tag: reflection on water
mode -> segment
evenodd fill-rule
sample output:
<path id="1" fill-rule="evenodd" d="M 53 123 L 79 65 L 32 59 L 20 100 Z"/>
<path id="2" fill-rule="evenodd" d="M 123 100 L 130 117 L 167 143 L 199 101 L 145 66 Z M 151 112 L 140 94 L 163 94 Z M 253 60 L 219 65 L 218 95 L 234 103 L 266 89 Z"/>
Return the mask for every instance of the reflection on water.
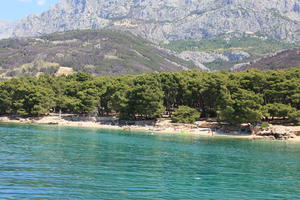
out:
<path id="1" fill-rule="evenodd" d="M 173 199 L 298 199 L 300 184 L 300 144 L 280 142 L 236 140 L 225 138 L 208 138 L 196 136 L 164 135 L 145 133 L 134 133 L 122 131 L 68 128 L 45 126 L 37 126 L 0 124 L 0 131 L 1 136 L 0 145 L 0 199 L 16 199 L 20 198 L 35 199 Z"/>

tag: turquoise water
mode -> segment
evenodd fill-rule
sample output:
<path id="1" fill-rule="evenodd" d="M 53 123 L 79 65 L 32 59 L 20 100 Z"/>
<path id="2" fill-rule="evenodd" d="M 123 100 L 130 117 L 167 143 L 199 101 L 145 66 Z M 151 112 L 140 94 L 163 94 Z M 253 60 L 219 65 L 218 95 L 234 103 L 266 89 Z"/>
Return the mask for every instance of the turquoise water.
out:
<path id="1" fill-rule="evenodd" d="M 146 133 L 133 133 L 121 131 L 87 129 L 21 125 L 0 124 L 0 199 L 173 199 L 275 199 L 300 199 L 300 143 L 294 143 L 236 140 L 221 138 L 211 138 L 187 136 L 161 135 Z"/>

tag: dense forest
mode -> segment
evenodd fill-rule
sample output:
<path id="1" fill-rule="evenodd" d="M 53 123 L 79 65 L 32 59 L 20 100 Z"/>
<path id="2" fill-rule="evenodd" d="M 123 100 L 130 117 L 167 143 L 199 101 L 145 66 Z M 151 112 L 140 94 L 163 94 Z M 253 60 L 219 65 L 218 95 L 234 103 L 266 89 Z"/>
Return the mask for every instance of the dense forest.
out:
<path id="1" fill-rule="evenodd" d="M 243 123 L 256 123 L 262 120 L 270 120 L 274 118 L 283 118 L 296 122 L 300 116 L 300 67 L 282 70 L 266 71 L 250 70 L 242 72 L 232 73 L 223 71 L 215 73 L 193 71 L 171 72 L 154 73 L 138 75 L 106 76 L 95 77 L 87 73 L 80 72 L 67 76 L 56 76 L 44 75 L 37 77 L 24 77 L 7 80 L 0 82 L 0 114 L 7 114 L 37 116 L 44 115 L 50 112 L 57 112 L 104 116 L 105 115 L 117 115 L 121 119 L 129 120 L 136 119 L 155 119 L 163 114 L 172 116 L 175 112 L 180 123 L 180 114 L 189 118 L 189 114 L 198 117 L 215 117 L 219 120 L 235 125 Z"/>

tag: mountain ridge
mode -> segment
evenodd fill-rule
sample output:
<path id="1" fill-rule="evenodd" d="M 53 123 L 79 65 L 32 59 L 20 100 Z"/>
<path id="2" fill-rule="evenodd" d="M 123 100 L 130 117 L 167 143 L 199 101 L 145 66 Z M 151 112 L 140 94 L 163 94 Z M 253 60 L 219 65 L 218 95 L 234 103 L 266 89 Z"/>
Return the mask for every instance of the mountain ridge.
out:
<path id="1" fill-rule="evenodd" d="M 255 0 L 250 2 L 245 0 L 146 0 L 121 0 L 117 1 L 111 0 L 62 0 L 61 2 L 53 6 L 47 11 L 39 15 L 31 15 L 19 21 L 0 34 L 2 37 L 7 36 L 13 37 L 18 36 L 37 36 L 50 33 L 81 29 L 93 29 L 112 28 L 129 30 L 134 33 L 156 42 L 166 42 L 171 40 L 188 39 L 199 39 L 216 37 L 222 35 L 229 37 L 237 37 L 246 34 L 254 35 L 259 34 L 272 38 L 289 41 L 300 41 L 300 3 L 296 0 Z"/>

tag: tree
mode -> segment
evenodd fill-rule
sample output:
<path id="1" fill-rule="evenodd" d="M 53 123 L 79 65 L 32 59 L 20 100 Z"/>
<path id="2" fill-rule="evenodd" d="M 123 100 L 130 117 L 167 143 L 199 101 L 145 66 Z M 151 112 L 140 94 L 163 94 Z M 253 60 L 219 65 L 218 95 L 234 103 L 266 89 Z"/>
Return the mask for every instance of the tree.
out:
<path id="1" fill-rule="evenodd" d="M 47 113 L 54 107 L 55 107 L 55 102 L 54 93 L 51 89 L 36 85 L 33 83 L 25 81 L 21 81 L 19 82 L 13 81 L 15 87 L 12 91 L 11 95 L 12 103 L 12 113 L 16 114 L 25 115 L 35 115 L 33 116 L 43 115 Z"/>
<path id="2" fill-rule="evenodd" d="M 225 104 L 223 108 L 219 111 L 219 119 L 227 122 L 233 125 L 238 125 L 242 123 L 255 123 L 260 121 L 262 117 L 261 105 L 263 101 L 262 97 L 261 96 L 250 91 L 249 91 L 242 89 L 238 89 L 235 93 L 231 94 L 231 97 L 227 99 Z"/>
<path id="3" fill-rule="evenodd" d="M 288 116 L 291 122 L 292 122 L 296 125 L 299 125 L 300 123 L 300 110 L 294 110 L 294 111 L 289 113 Z"/>
<path id="4" fill-rule="evenodd" d="M 161 88 L 160 84 L 156 78 L 152 75 L 143 75 L 137 76 L 134 80 L 133 87 L 128 93 L 127 97 L 128 101 L 127 105 L 125 109 L 121 111 L 120 116 L 121 119 L 135 119 L 137 115 L 142 118 L 150 119 L 154 119 L 158 117 L 163 113 L 165 109 L 163 105 L 163 92 Z"/>
<path id="5" fill-rule="evenodd" d="M 99 101 L 99 94 L 97 89 L 90 87 L 92 88 L 87 88 L 80 91 L 76 95 L 80 101 L 80 102 L 76 110 L 74 110 L 78 113 L 89 114 L 94 113 L 96 112 Z"/>
<path id="6" fill-rule="evenodd" d="M 76 75 L 76 80 L 71 80 L 65 84 L 65 88 L 63 93 L 59 97 L 62 102 L 59 106 L 61 108 L 66 111 L 74 113 L 84 114 L 88 114 L 95 113 L 99 104 L 100 94 L 100 92 L 96 86 L 94 81 L 92 79 L 88 78 L 90 76 L 84 76 L 82 77 L 81 75 L 85 75 L 85 73 L 81 73 L 78 83 L 77 79 L 78 79 Z"/>
<path id="7" fill-rule="evenodd" d="M 182 102 L 183 102 L 183 99 L 179 96 L 182 95 L 184 88 L 182 85 L 182 81 L 181 81 L 183 77 L 182 76 L 181 78 L 179 73 L 169 73 L 165 72 L 160 74 L 160 80 L 164 94 L 164 106 L 166 107 L 166 111 L 170 114 L 176 106 Z"/>
<path id="8" fill-rule="evenodd" d="M 289 113 L 293 112 L 294 108 L 291 107 L 291 106 L 279 103 L 274 103 L 272 104 L 268 104 L 264 106 L 263 105 L 264 114 L 266 118 L 271 117 L 274 119 L 274 117 L 284 118 L 288 116 L 289 114 Z"/>
<path id="9" fill-rule="evenodd" d="M 9 91 L 7 91 L 4 85 L 0 83 L 0 114 L 5 114 L 9 112 L 11 108 L 12 99 L 11 99 Z"/>
<path id="10" fill-rule="evenodd" d="M 55 105 L 54 95 L 53 91 L 48 88 L 44 88 L 39 86 L 34 86 L 36 87 L 33 87 L 29 94 L 25 97 L 25 100 L 23 105 L 25 109 L 25 110 L 28 114 L 37 116 L 46 114 L 46 113 L 50 112 L 50 111 Z"/>
<path id="11" fill-rule="evenodd" d="M 290 97 L 293 107 L 298 108 L 296 109 L 300 109 L 300 88 L 299 91 L 295 94 Z"/>
<path id="12" fill-rule="evenodd" d="M 200 112 L 199 112 L 195 109 L 191 108 L 187 106 L 180 106 L 173 114 L 172 118 L 171 118 L 173 122 L 180 123 L 192 123 L 196 121 L 200 116 Z"/>
<path id="13" fill-rule="evenodd" d="M 132 87 L 132 81 L 129 75 L 116 78 L 104 79 L 104 83 L 98 84 L 98 87 L 101 87 L 100 101 L 99 112 L 102 116 L 106 112 L 107 114 L 114 111 L 118 113 L 119 113 L 124 110 L 127 106 L 128 98 L 128 92 Z"/>

